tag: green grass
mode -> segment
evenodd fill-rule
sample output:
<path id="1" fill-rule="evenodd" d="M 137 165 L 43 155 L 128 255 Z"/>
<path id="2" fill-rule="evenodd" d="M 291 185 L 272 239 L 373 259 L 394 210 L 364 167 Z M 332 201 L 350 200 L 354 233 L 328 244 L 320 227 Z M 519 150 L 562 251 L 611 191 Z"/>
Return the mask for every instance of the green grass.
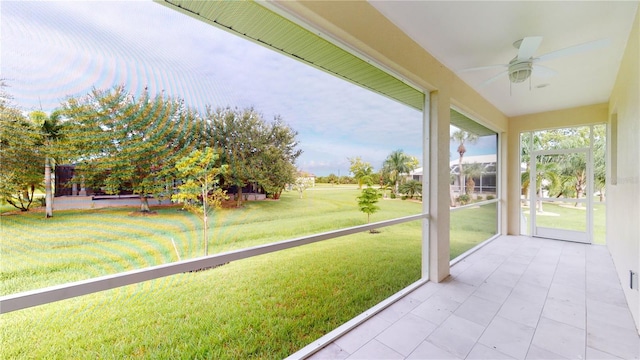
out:
<path id="1" fill-rule="evenodd" d="M 471 207 L 451 212 L 450 225 L 450 259 L 453 259 L 461 254 L 493 236 L 497 234 L 497 202 L 477 207 Z"/>
<path id="2" fill-rule="evenodd" d="M 586 225 L 586 212 L 585 208 L 577 208 L 570 206 L 562 206 L 556 203 L 543 203 L 543 209 L 545 214 L 538 214 L 536 217 L 537 224 L 544 227 L 564 229 L 570 230 L 585 231 Z M 594 203 L 594 244 L 606 244 L 606 205 L 595 200 Z M 526 207 L 524 214 L 527 220 L 527 225 L 531 221 L 528 209 Z"/>
<path id="3" fill-rule="evenodd" d="M 1 315 L 0 358 L 282 358 L 294 352 L 420 278 L 421 221 L 415 221 L 381 229 L 379 234 L 361 233 L 231 263 L 212 270 L 178 275 Z M 41 213 L 25 213 L 1 217 L 2 295 L 164 263 L 178 260 L 171 241 L 176 244 L 183 259 L 202 255 L 201 221 L 193 215 L 173 207 L 162 207 L 152 216 L 132 216 L 132 208 L 56 212 L 53 219 L 44 219 Z M 302 200 L 294 193 L 285 193 L 280 201 L 248 202 L 244 208 L 223 210 L 216 214 L 210 236 L 210 253 L 222 252 L 365 223 L 367 217 L 356 209 L 356 187 L 320 187 L 306 191 Z M 452 221 L 461 226 L 451 230 L 469 237 L 495 213 L 495 205 L 452 213 Z M 381 211 L 372 216 L 372 222 L 420 213 L 421 203 L 401 200 L 381 200 Z M 458 246 L 452 243 L 452 255 L 459 254 L 475 244 L 483 235 Z"/>

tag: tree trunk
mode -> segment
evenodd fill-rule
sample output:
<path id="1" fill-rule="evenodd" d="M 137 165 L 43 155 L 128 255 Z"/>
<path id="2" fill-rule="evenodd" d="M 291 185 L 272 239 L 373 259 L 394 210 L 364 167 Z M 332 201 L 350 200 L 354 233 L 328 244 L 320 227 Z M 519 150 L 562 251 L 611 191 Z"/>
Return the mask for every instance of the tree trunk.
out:
<path id="1" fill-rule="evenodd" d="M 204 255 L 207 256 L 208 254 L 208 229 L 207 200 L 207 194 L 205 189 L 207 186 L 205 185 L 202 190 L 203 216 L 203 239 Z"/>
<path id="2" fill-rule="evenodd" d="M 471 197 L 474 191 L 475 187 L 475 183 L 472 177 L 470 176 L 467 180 L 466 182 L 466 186 L 465 193 Z"/>
<path id="3" fill-rule="evenodd" d="M 53 210 L 52 206 L 53 202 L 53 196 L 51 186 L 51 166 L 49 157 L 45 157 L 45 206 L 46 210 L 45 213 L 45 217 L 48 218 L 53 216 Z"/>
<path id="4" fill-rule="evenodd" d="M 452 185 L 450 183 L 450 207 L 455 207 L 455 197 L 453 191 Z"/>
<path id="5" fill-rule="evenodd" d="M 539 212 L 543 212 L 543 208 L 542 199 L 541 199 L 543 195 L 543 190 L 542 186 L 540 186 L 538 196 L 539 200 L 538 201 L 538 210 Z"/>
<path id="6" fill-rule="evenodd" d="M 143 212 L 150 212 L 150 210 L 147 197 L 145 195 L 141 194 L 140 197 L 141 202 L 141 206 L 140 211 Z"/>
<path id="7" fill-rule="evenodd" d="M 462 163 L 463 155 L 460 155 L 459 158 L 459 166 L 458 170 L 459 172 L 458 176 L 459 188 L 459 195 L 462 195 L 464 190 L 463 175 L 463 167 Z"/>
<path id="8" fill-rule="evenodd" d="M 237 197 L 236 202 L 237 200 L 237 207 L 241 207 L 242 205 L 242 187 L 239 185 L 237 189 Z"/>
<path id="9" fill-rule="evenodd" d="M 203 233 L 204 251 L 204 255 L 207 256 L 208 254 L 208 235 L 207 237 L 208 229 L 208 217 L 205 213 L 204 215 L 203 220 Z"/>

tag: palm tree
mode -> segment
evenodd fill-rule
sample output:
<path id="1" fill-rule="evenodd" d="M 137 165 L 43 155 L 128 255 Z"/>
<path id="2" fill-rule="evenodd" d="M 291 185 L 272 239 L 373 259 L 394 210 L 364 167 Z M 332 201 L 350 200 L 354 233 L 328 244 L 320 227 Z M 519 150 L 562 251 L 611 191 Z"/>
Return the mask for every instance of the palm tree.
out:
<path id="1" fill-rule="evenodd" d="M 411 198 L 415 197 L 413 196 L 422 192 L 422 183 L 416 180 L 409 180 L 404 184 L 400 186 L 400 191 L 405 194 Z"/>
<path id="2" fill-rule="evenodd" d="M 480 163 L 474 162 L 465 166 L 464 170 L 464 174 L 466 178 L 466 194 L 470 196 L 474 193 L 475 185 L 474 178 L 479 178 L 482 176 L 484 169 L 484 165 Z"/>
<path id="3" fill-rule="evenodd" d="M 451 134 L 450 139 L 455 141 L 459 144 L 457 150 L 459 157 L 459 164 L 458 171 L 459 169 L 458 177 L 460 189 L 460 193 L 462 193 L 463 185 L 462 179 L 464 174 L 463 173 L 463 166 L 462 166 L 464 154 L 466 153 L 465 143 L 471 144 L 475 143 L 478 139 L 478 135 L 462 130 L 458 130 Z"/>
<path id="4" fill-rule="evenodd" d="M 31 119 L 39 128 L 40 132 L 42 149 L 45 156 L 44 167 L 45 199 L 45 217 L 48 218 L 53 216 L 53 194 L 51 184 L 52 186 L 52 164 L 55 163 L 55 159 L 51 156 L 54 150 L 54 142 L 62 137 L 62 126 L 60 123 L 60 112 L 54 111 L 51 115 L 47 116 L 43 111 L 34 111 L 29 114 Z"/>
<path id="5" fill-rule="evenodd" d="M 400 174 L 407 174 L 415 168 L 416 164 L 413 164 L 414 160 L 412 157 L 406 154 L 400 148 L 390 153 L 383 163 L 383 171 L 389 174 L 389 178 L 394 184 L 394 190 L 395 194 L 398 194 L 399 188 L 399 178 Z"/>
<path id="6" fill-rule="evenodd" d="M 557 188 L 560 183 L 560 177 L 557 173 L 557 163 L 551 162 L 546 163 L 536 163 L 536 173 L 537 177 L 536 182 L 536 191 L 541 198 L 542 192 L 545 185 L 551 188 Z M 530 185 L 530 171 L 521 173 L 521 179 L 522 187 L 528 189 Z M 539 212 L 543 212 L 542 201 L 540 199 L 536 205 Z"/>

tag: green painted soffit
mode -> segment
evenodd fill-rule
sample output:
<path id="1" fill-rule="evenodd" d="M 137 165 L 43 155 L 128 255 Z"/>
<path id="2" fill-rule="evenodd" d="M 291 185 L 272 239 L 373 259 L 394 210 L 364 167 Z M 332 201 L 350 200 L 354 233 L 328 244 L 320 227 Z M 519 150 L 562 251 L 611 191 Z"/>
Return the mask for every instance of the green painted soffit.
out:
<path id="1" fill-rule="evenodd" d="M 358 85 L 396 100 L 418 110 L 423 110 L 424 102 L 424 94 L 391 75 L 285 18 L 252 1 L 195 1 L 173 0 L 154 0 L 159 3 L 225 30 L 282 53 Z"/>
<path id="2" fill-rule="evenodd" d="M 462 130 L 475 134 L 479 136 L 494 135 L 497 133 L 489 129 L 473 120 L 462 114 L 453 109 L 450 109 L 450 123 L 455 126 Z"/>

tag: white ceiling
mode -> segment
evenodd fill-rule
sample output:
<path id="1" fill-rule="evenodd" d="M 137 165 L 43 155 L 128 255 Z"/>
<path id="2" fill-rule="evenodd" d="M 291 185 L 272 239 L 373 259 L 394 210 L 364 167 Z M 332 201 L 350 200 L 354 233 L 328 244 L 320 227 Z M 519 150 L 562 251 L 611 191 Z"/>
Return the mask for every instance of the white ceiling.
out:
<path id="1" fill-rule="evenodd" d="M 540 1 L 518 1 L 498 2 L 476 1 L 416 1 L 396 0 L 370 1 L 371 4 L 431 54 L 508 116 L 512 116 L 607 102 L 612 89 L 638 5 L 638 1 L 562 2 Z M 534 57 L 574 45 L 605 38 L 610 39 L 610 44 L 602 48 L 547 61 L 541 64 L 558 72 L 554 77 L 531 76 L 531 91 L 528 81 L 510 86 L 507 74 L 484 87 L 483 82 L 503 70 L 495 69 L 459 73 L 459 70 L 488 65 L 506 64 L 518 53 L 511 43 L 526 36 L 542 36 L 543 40 Z"/>

